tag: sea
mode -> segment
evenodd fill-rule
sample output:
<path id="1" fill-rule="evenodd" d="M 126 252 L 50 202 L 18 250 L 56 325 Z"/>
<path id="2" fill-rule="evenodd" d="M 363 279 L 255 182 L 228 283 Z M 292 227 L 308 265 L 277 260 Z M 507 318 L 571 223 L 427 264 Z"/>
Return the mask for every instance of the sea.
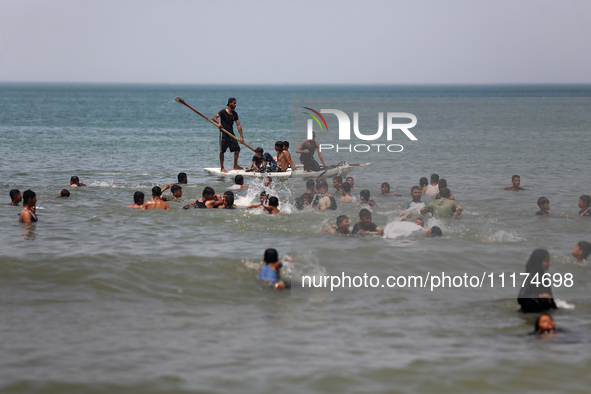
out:
<path id="1" fill-rule="evenodd" d="M 156 85 L 1 83 L 0 96 L 0 393 L 222 393 L 587 392 L 591 381 L 591 270 L 570 255 L 578 241 L 591 241 L 591 219 L 579 217 L 578 197 L 591 193 L 591 86 L 587 85 L 272 85 Z M 353 196 L 367 188 L 377 206 L 370 208 L 373 222 L 382 227 L 399 220 L 398 214 L 419 179 L 438 173 L 464 210 L 458 219 L 426 217 L 426 227 L 440 226 L 442 237 L 339 236 L 323 232 L 345 214 L 354 226 L 363 207 L 358 203 L 338 203 L 337 211 L 297 210 L 294 200 L 305 191 L 305 178 L 276 180 L 266 188 L 260 179 L 246 178 L 247 189 L 235 190 L 237 210 L 185 210 L 181 207 L 200 198 L 208 185 L 221 195 L 233 185 L 233 179 L 205 174 L 203 168 L 219 166 L 218 129 L 174 98 L 178 96 L 209 118 L 225 107 L 229 97 L 235 97 L 246 144 L 272 152 L 275 140 L 290 140 L 292 156 L 299 165 L 298 145 L 304 140 L 310 118 L 326 163 L 370 164 L 352 167 Z M 518 313 L 517 297 L 528 257 L 538 247 L 550 251 L 549 277 L 559 309 L 550 312 L 563 334 L 555 337 L 531 336 L 537 314 Z M 129 210 L 136 190 L 150 198 L 152 187 L 174 183 L 181 171 L 188 175 L 181 202 L 170 202 L 171 210 Z M 275 290 L 256 279 L 266 248 L 276 248 L 283 263 L 282 278 L 292 289 Z M 9 190 L 33 190 L 37 196 L 38 223 L 19 224 L 20 207 L 10 206 Z M 383 117 L 383 133 L 371 142 L 351 132 L 351 140 L 340 139 L 343 125 L 325 109 L 342 110 L 364 135 L 375 134 Z M 281 214 L 270 215 L 258 209 L 246 210 L 264 189 L 279 198 Z M 398 126 L 387 132 L 389 112 L 416 116 L 411 139 Z M 537 217 L 538 199 L 543 196 L 550 200 L 550 216 Z M 243 145 L 238 163 L 249 167 L 253 153 Z M 522 191 L 506 191 L 514 174 L 520 175 Z M 69 177 L 77 176 L 88 186 L 70 188 Z M 390 183 L 392 194 L 379 195 L 383 182 Z M 70 198 L 56 198 L 64 187 L 70 191 Z M 226 167 L 232 167 L 232 153 L 225 153 Z M 318 286 L 306 285 L 305 277 L 317 279 Z M 306 108 L 320 112 L 327 124 Z"/>

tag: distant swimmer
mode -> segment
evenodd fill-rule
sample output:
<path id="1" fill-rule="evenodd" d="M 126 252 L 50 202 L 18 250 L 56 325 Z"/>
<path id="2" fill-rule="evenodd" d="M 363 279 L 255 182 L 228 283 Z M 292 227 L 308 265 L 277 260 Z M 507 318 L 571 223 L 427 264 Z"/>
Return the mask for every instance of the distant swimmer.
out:
<path id="1" fill-rule="evenodd" d="M 325 179 L 318 179 L 316 183 L 316 191 L 317 193 L 312 203 L 312 208 L 320 210 L 328 210 L 326 209 L 337 210 L 337 204 L 335 199 L 328 191 L 328 185 Z"/>
<path id="2" fill-rule="evenodd" d="M 220 195 L 215 193 L 214 189 L 210 187 L 204 187 L 202 194 L 202 199 L 194 201 L 195 203 L 185 205 L 182 209 L 192 209 L 196 208 L 201 209 L 212 208 L 216 208 L 223 204 L 223 199 Z"/>
<path id="3" fill-rule="evenodd" d="M 300 197 L 296 198 L 295 203 L 297 209 L 300 210 L 311 207 L 312 202 L 314 198 L 314 195 L 309 193 L 303 193 Z"/>
<path id="4" fill-rule="evenodd" d="M 412 217 L 412 213 L 415 212 L 420 213 L 420 210 L 424 208 L 425 204 L 421 201 L 422 191 L 420 186 L 413 186 L 410 193 L 412 200 L 405 202 L 402 206 L 403 211 L 399 213 L 399 216 L 404 216 L 408 218 Z"/>
<path id="5" fill-rule="evenodd" d="M 349 177 L 346 178 L 346 182 L 350 184 L 352 189 L 354 188 L 354 178 L 349 176 Z"/>
<path id="6" fill-rule="evenodd" d="M 389 183 L 387 182 L 385 182 L 381 184 L 381 193 L 378 195 L 390 195 L 401 196 L 401 194 L 393 192 L 391 192 L 391 188 Z"/>
<path id="7" fill-rule="evenodd" d="M 264 205 L 268 205 L 269 197 L 268 193 L 266 191 L 262 191 L 259 196 L 260 204 Z"/>
<path id="8" fill-rule="evenodd" d="M 152 194 L 153 200 L 148 201 L 144 203 L 142 209 L 163 209 L 167 210 L 171 208 L 170 207 L 169 204 L 161 199 L 162 192 L 160 187 L 155 185 L 152 189 Z"/>
<path id="9" fill-rule="evenodd" d="M 361 209 L 359 213 L 359 217 L 360 221 L 353 227 L 352 234 L 371 235 L 384 235 L 384 230 L 372 222 L 372 213 L 367 209 Z"/>
<path id="10" fill-rule="evenodd" d="M 544 336 L 546 337 L 559 335 L 563 333 L 563 330 L 556 328 L 555 323 L 551 315 L 547 314 L 542 314 L 535 320 L 534 331 L 530 335 Z"/>
<path id="11" fill-rule="evenodd" d="M 277 214 L 281 212 L 278 208 L 279 202 L 278 197 L 272 196 L 270 197 L 269 198 L 269 204 L 270 205 L 266 206 L 262 204 L 251 205 L 246 208 L 247 210 L 256 208 L 260 208 L 266 211 L 270 214 Z"/>
<path id="12" fill-rule="evenodd" d="M 9 195 L 11 199 L 11 201 L 9 204 L 9 205 L 14 206 L 18 206 L 21 201 L 22 201 L 22 197 L 21 192 L 17 189 L 12 189 L 11 191 L 10 189 Z"/>
<path id="13" fill-rule="evenodd" d="M 81 187 L 86 186 L 86 183 L 82 181 L 80 181 L 78 176 L 72 176 L 70 179 L 70 187 Z"/>
<path id="14" fill-rule="evenodd" d="M 321 231 L 324 232 L 328 232 L 332 234 L 347 235 L 351 234 L 350 227 L 350 222 L 349 218 L 345 215 L 341 215 L 337 217 L 336 221 L 336 225 L 333 225 Z"/>
<path id="15" fill-rule="evenodd" d="M 183 172 L 180 172 L 177 176 L 177 183 L 180 184 L 187 184 L 188 180 L 187 178 L 187 174 Z"/>
<path id="16" fill-rule="evenodd" d="M 442 236 L 442 231 L 437 225 L 428 230 L 423 229 L 424 224 L 421 218 L 414 221 L 416 222 L 398 221 L 392 222 L 387 224 L 383 231 L 384 237 L 394 239 L 421 236 L 430 237 L 428 238 Z"/>
<path id="17" fill-rule="evenodd" d="M 432 213 L 433 216 L 438 217 L 451 217 L 458 218 L 461 213 L 463 209 L 456 201 L 448 199 L 452 192 L 447 188 L 443 188 L 440 192 L 441 198 L 433 201 L 420 211 L 422 215 L 427 215 L 427 213 Z"/>
<path id="18" fill-rule="evenodd" d="M 162 196 L 162 200 L 165 201 L 173 201 L 180 202 L 183 194 L 182 187 L 178 184 L 169 183 L 161 190 L 163 194 L 163 192 L 170 188 L 172 195 L 170 196 Z"/>
<path id="19" fill-rule="evenodd" d="M 590 266 L 591 264 L 587 259 L 591 253 L 591 243 L 584 241 L 579 241 L 575 246 L 572 251 L 572 256 L 576 258 L 581 265 Z"/>
<path id="20" fill-rule="evenodd" d="M 234 193 L 231 191 L 226 191 L 223 196 L 223 204 L 219 205 L 217 209 L 234 209 L 238 208 L 234 204 Z"/>
<path id="21" fill-rule="evenodd" d="M 343 184 L 342 177 L 339 175 L 338 175 L 334 177 L 332 181 L 332 185 L 335 190 L 335 195 L 337 195 L 337 196 L 342 194 L 342 182 Z"/>
<path id="22" fill-rule="evenodd" d="M 525 313 L 537 313 L 545 311 L 549 309 L 558 309 L 553 298 L 552 289 L 551 285 L 547 285 L 547 281 L 542 280 L 544 275 L 548 272 L 550 265 L 550 256 L 547 250 L 543 249 L 536 249 L 531 254 L 525 268 L 526 273 L 528 274 L 524 281 L 525 285 L 521 289 L 518 295 L 518 302 L 521 306 L 521 311 Z"/>
<path id="23" fill-rule="evenodd" d="M 373 201 L 370 197 L 370 192 L 368 189 L 364 189 L 360 191 L 360 203 L 361 205 L 366 204 L 370 206 L 371 207 L 376 207 L 377 205 L 374 200 Z"/>
<path id="24" fill-rule="evenodd" d="M 36 222 L 38 221 L 36 214 L 36 209 L 35 205 L 37 201 L 35 192 L 29 189 L 23 193 L 23 209 L 19 216 L 19 222 L 27 223 Z"/>
<path id="25" fill-rule="evenodd" d="M 236 175 L 234 179 L 234 185 L 229 188 L 233 190 L 236 189 L 245 189 L 248 187 L 244 186 L 244 177 L 241 175 Z"/>
<path id="26" fill-rule="evenodd" d="M 419 185 L 421 188 L 422 194 L 423 192 L 423 191 L 429 184 L 429 180 L 425 177 L 421 177 L 419 181 Z"/>
<path id="27" fill-rule="evenodd" d="M 271 185 L 272 183 L 272 178 L 270 177 L 265 177 L 263 183 L 264 186 L 267 187 Z"/>
<path id="28" fill-rule="evenodd" d="M 430 181 L 430 185 L 424 187 L 422 191 L 423 194 L 429 196 L 435 196 L 440 193 L 439 184 L 438 186 L 439 179 L 439 175 L 435 173 L 431 175 Z"/>
<path id="29" fill-rule="evenodd" d="M 143 192 L 139 191 L 136 191 L 134 194 L 133 199 L 134 197 L 134 204 L 127 207 L 127 208 L 142 209 L 144 202 L 145 197 Z"/>
<path id="30" fill-rule="evenodd" d="M 238 131 L 240 134 L 240 143 L 244 143 L 242 127 L 239 121 L 238 113 L 235 110 L 237 103 L 235 98 L 232 97 L 228 99 L 227 108 L 221 110 L 211 119 L 218 124 L 218 128 L 222 128 L 234 136 L 233 124 L 236 123 Z M 224 154 L 228 148 L 230 152 L 234 152 L 234 169 L 240 170 L 244 169 L 238 165 L 238 160 L 240 151 L 240 147 L 238 141 L 220 130 L 220 135 L 219 139 L 220 145 L 220 155 L 219 155 L 222 174 L 227 172 L 224 168 Z"/>
<path id="31" fill-rule="evenodd" d="M 591 208 L 590 210 L 591 202 L 591 197 L 587 195 L 581 195 L 578 204 L 579 210 L 580 208 L 579 215 L 581 217 L 591 217 Z"/>
<path id="32" fill-rule="evenodd" d="M 280 262 L 278 257 L 278 253 L 276 249 L 271 248 L 266 250 L 265 249 L 264 258 L 265 265 L 261 268 L 258 276 L 258 280 L 264 281 L 270 285 L 272 285 L 274 289 L 285 289 L 286 287 L 285 283 L 280 280 L 280 272 L 282 267 L 282 263 Z"/>
<path id="33" fill-rule="evenodd" d="M 304 167 L 304 172 L 320 171 L 320 166 L 314 158 L 314 153 L 317 151 L 322 164 L 326 167 L 327 165 L 324 160 L 320 150 L 319 145 L 317 141 L 315 141 L 316 134 L 313 132 L 311 140 L 304 140 L 296 150 L 296 154 L 300 154 L 300 160 Z"/>
<path id="34" fill-rule="evenodd" d="M 448 188 L 448 185 L 446 179 L 442 178 L 441 178 L 438 183 L 439 189 L 440 190 L 444 188 Z M 455 197 L 450 192 L 450 196 L 449 199 L 454 200 L 455 200 Z M 441 197 L 440 193 L 438 193 L 436 197 L 436 199 L 440 199 Z"/>
<path id="35" fill-rule="evenodd" d="M 549 215 L 550 205 L 549 199 L 545 197 L 540 197 L 537 202 L 537 206 L 538 205 L 540 209 L 539 211 L 534 214 L 537 216 L 545 216 Z"/>
<path id="36" fill-rule="evenodd" d="M 525 189 L 520 187 L 520 175 L 513 175 L 512 178 L 512 186 L 508 187 L 507 187 L 503 190 L 509 190 L 518 191 L 525 190 Z"/>
<path id="37" fill-rule="evenodd" d="M 357 198 L 351 194 L 351 186 L 348 182 L 344 182 L 341 187 L 342 195 L 341 200 L 340 198 L 339 202 L 344 203 L 353 203 L 357 202 Z"/>
<path id="38" fill-rule="evenodd" d="M 58 198 L 66 197 L 70 197 L 70 193 L 68 189 L 62 189 L 59 194 Z"/>

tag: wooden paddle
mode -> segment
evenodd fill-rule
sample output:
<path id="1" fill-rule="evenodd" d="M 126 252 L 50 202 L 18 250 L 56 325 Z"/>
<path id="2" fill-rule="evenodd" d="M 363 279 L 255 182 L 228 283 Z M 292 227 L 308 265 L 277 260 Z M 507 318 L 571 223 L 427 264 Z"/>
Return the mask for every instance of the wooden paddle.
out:
<path id="1" fill-rule="evenodd" d="M 211 123 L 215 126 L 221 131 L 225 133 L 247 147 L 255 153 L 255 149 L 243 142 L 241 142 L 239 138 L 227 131 L 223 128 L 218 127 L 218 125 L 212 120 L 191 106 L 182 98 L 178 96 L 173 99 L 178 103 L 182 104 L 186 106 Z"/>

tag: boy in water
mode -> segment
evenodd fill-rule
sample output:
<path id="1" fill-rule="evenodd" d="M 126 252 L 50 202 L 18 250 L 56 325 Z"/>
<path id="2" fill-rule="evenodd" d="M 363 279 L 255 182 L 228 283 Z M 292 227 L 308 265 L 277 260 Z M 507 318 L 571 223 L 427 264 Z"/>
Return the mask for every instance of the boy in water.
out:
<path id="1" fill-rule="evenodd" d="M 518 175 L 513 175 L 512 178 L 512 186 L 508 187 L 507 187 L 503 190 L 511 190 L 516 191 L 525 190 L 525 189 L 520 187 L 520 176 Z"/>
<path id="2" fill-rule="evenodd" d="M 439 175 L 434 173 L 433 175 L 432 173 L 430 180 L 431 184 L 424 187 L 422 191 L 423 194 L 429 196 L 435 196 L 440 193 L 439 184 L 438 186 L 439 180 Z"/>
<path id="3" fill-rule="evenodd" d="M 265 265 L 261 268 L 257 279 L 273 285 L 274 289 L 285 289 L 286 287 L 285 283 L 280 280 L 280 271 L 282 267 L 282 263 L 278 260 L 278 253 L 276 249 L 271 248 L 266 250 L 265 249 L 264 258 Z"/>
<path id="4" fill-rule="evenodd" d="M 234 179 L 235 184 L 229 188 L 232 189 L 245 189 L 248 187 L 244 186 L 244 179 L 242 175 L 236 175 Z"/>
<path id="5" fill-rule="evenodd" d="M 367 204 L 372 207 L 376 207 L 377 205 L 374 200 L 370 199 L 370 191 L 366 189 L 360 191 L 360 205 Z"/>
<path id="6" fill-rule="evenodd" d="M 234 209 L 238 208 L 234 204 L 234 193 L 231 191 L 226 191 L 223 196 L 223 203 L 217 207 L 219 208 L 217 209 Z"/>
<path id="7" fill-rule="evenodd" d="M 354 178 L 352 177 L 347 177 L 346 180 L 346 182 L 350 184 L 352 189 L 354 188 Z"/>
<path id="8" fill-rule="evenodd" d="M 573 248 L 572 252 L 572 256 L 576 258 L 580 264 L 585 265 L 589 265 L 589 262 L 587 260 L 588 257 L 591 253 L 591 243 L 585 241 L 581 241 Z"/>
<path id="9" fill-rule="evenodd" d="M 163 192 L 169 188 L 170 188 L 172 195 L 170 196 L 162 196 L 162 200 L 165 201 L 180 201 L 181 198 L 183 193 L 182 191 L 182 187 L 181 186 L 177 184 L 170 183 L 161 190 Z"/>
<path id="10" fill-rule="evenodd" d="M 587 195 L 581 195 L 578 204 L 579 210 L 580 208 L 579 215 L 581 217 L 591 217 L 591 211 L 590 207 L 591 203 L 591 197 Z"/>
<path id="11" fill-rule="evenodd" d="M 335 190 L 335 194 L 338 196 L 338 195 L 342 194 L 342 177 L 338 175 L 334 177 L 332 181 L 332 185 Z"/>
<path id="12" fill-rule="evenodd" d="M 70 192 L 66 189 L 62 189 L 59 194 L 58 198 L 65 197 L 70 197 Z"/>
<path id="13" fill-rule="evenodd" d="M 11 199 L 11 203 L 8 205 L 14 206 L 18 206 L 21 201 L 22 201 L 22 197 L 21 192 L 17 189 L 11 189 L 9 193 Z"/>
<path id="14" fill-rule="evenodd" d="M 159 186 L 155 186 L 152 188 L 152 192 L 153 200 L 148 201 L 144 203 L 142 209 L 163 209 L 167 210 L 171 208 L 170 207 L 169 204 L 161 199 L 162 192 L 160 187 Z"/>
<path id="15" fill-rule="evenodd" d="M 19 222 L 28 223 L 37 222 L 36 209 L 35 205 L 37 200 L 35 192 L 29 189 L 23 193 L 23 209 L 19 216 Z"/>
<path id="16" fill-rule="evenodd" d="M 80 181 L 78 176 L 72 176 L 70 180 L 70 187 L 81 187 L 86 186 L 85 182 L 81 181 Z"/>
<path id="17" fill-rule="evenodd" d="M 372 235 L 383 235 L 384 230 L 372 222 L 372 213 L 367 209 L 361 209 L 359 213 L 360 222 L 355 225 L 351 233 L 353 234 Z"/>
<path id="18" fill-rule="evenodd" d="M 187 178 L 187 174 L 183 172 L 182 172 L 177 175 L 177 183 L 180 184 L 187 184 L 188 180 Z"/>
<path id="19" fill-rule="evenodd" d="M 343 197 L 339 200 L 339 202 L 346 203 L 354 203 L 358 200 L 351 193 L 351 186 L 348 182 L 344 182 L 341 188 Z"/>
<path id="20" fill-rule="evenodd" d="M 316 184 L 316 189 L 318 194 L 316 195 L 314 200 L 312 203 L 313 208 L 321 210 L 331 209 L 336 211 L 337 205 L 336 201 L 334 197 L 328 193 L 328 186 L 325 180 L 319 178 Z"/>
<path id="21" fill-rule="evenodd" d="M 350 225 L 350 221 L 348 217 L 345 215 L 341 215 L 337 217 L 336 221 L 336 225 L 333 225 L 323 230 L 322 232 L 328 232 L 332 234 L 347 235 L 352 233 L 349 229 Z"/>
<path id="22" fill-rule="evenodd" d="M 247 210 L 257 208 L 261 208 L 265 210 L 270 214 L 277 214 L 281 212 L 278 208 L 279 202 L 278 203 L 278 198 L 274 196 L 273 196 L 269 198 L 269 205 L 265 206 L 262 204 L 251 205 L 246 208 Z"/>
<path id="23" fill-rule="evenodd" d="M 388 195 L 393 194 L 396 196 L 401 196 L 401 194 L 397 193 L 391 193 L 390 188 L 391 190 L 390 184 L 386 182 L 383 182 L 381 186 L 381 193 L 378 195 Z"/>
<path id="24" fill-rule="evenodd" d="M 134 197 L 134 204 L 127 207 L 128 208 L 141 209 L 144 203 L 144 193 L 140 191 L 136 191 L 134 194 L 133 199 Z"/>
<path id="25" fill-rule="evenodd" d="M 540 216 L 545 216 L 549 215 L 550 203 L 547 197 L 540 197 L 537 202 L 538 205 L 540 209 L 540 211 L 536 212 L 535 215 Z"/>

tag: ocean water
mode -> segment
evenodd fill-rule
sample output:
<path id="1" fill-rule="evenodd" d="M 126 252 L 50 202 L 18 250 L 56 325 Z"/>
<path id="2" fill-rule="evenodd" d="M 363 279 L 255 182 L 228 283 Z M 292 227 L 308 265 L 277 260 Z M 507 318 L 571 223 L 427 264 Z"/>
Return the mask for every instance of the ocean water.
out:
<path id="1" fill-rule="evenodd" d="M 570 251 L 581 240 L 591 241 L 591 220 L 578 217 L 578 196 L 591 193 L 589 145 L 591 86 L 182 86 L 1 84 L 0 89 L 0 207 L 0 351 L 0 391 L 9 393 L 196 392 L 444 392 L 587 391 L 589 386 L 591 315 L 589 268 L 579 266 Z M 318 109 L 328 104 L 359 111 L 362 124 L 375 131 L 375 114 L 381 107 L 417 115 L 416 142 L 397 134 L 395 142 L 405 146 L 401 153 L 324 152 L 326 162 L 372 163 L 353 170 L 354 194 L 368 188 L 378 206 L 371 209 L 374 222 L 382 227 L 394 220 L 420 178 L 438 172 L 464 209 L 460 220 L 429 219 L 426 224 L 441 226 L 443 238 L 390 240 L 379 237 L 340 237 L 318 233 L 343 213 L 356 223 L 360 204 L 340 204 L 337 211 L 297 211 L 293 199 L 305 191 L 304 180 L 276 181 L 269 190 L 279 197 L 282 214 L 273 216 L 243 209 L 264 189 L 260 181 L 247 180 L 248 190 L 237 192 L 237 211 L 184 210 L 180 207 L 199 198 L 205 185 L 223 193 L 233 181 L 208 175 L 202 168 L 219 166 L 217 129 L 173 99 L 180 95 L 191 105 L 210 117 L 224 107 L 229 96 L 235 97 L 247 144 L 271 150 L 275 140 L 291 140 L 293 153 L 305 136 L 303 104 Z M 562 278 L 572 274 L 573 286 L 553 286 L 562 308 L 552 313 L 558 326 L 566 330 L 565 336 L 543 340 L 528 336 L 537 315 L 516 313 L 518 287 L 511 286 L 508 275 L 522 273 L 530 253 L 537 248 L 549 249 L 552 262 L 550 272 Z M 427 274 L 487 277 L 482 287 L 434 288 L 301 288 L 300 276 L 377 276 L 383 284 L 388 276 L 423 276 Z M 170 211 L 127 210 L 137 189 L 149 196 L 152 186 L 174 182 L 180 171 L 188 173 L 189 184 L 183 186 L 183 203 L 172 202 Z M 264 250 L 271 246 L 294 259 L 284 267 L 284 279 L 292 281 L 292 290 L 273 291 L 255 280 Z M 9 206 L 8 191 L 13 188 L 36 191 L 39 223 L 28 225 L 18 223 L 19 208 Z M 535 218 L 539 196 L 549 197 L 551 217 Z M 388 182 L 400 196 L 379 196 L 381 182 Z M 504 191 L 518 173 L 525 191 Z M 317 131 L 320 143 L 335 143 L 333 131 Z M 78 175 L 89 187 L 68 188 L 70 176 Z M 243 148 L 239 163 L 247 166 L 253 154 Z M 55 198 L 63 187 L 71 190 L 70 199 Z M 501 287 L 500 274 L 508 281 Z"/>

